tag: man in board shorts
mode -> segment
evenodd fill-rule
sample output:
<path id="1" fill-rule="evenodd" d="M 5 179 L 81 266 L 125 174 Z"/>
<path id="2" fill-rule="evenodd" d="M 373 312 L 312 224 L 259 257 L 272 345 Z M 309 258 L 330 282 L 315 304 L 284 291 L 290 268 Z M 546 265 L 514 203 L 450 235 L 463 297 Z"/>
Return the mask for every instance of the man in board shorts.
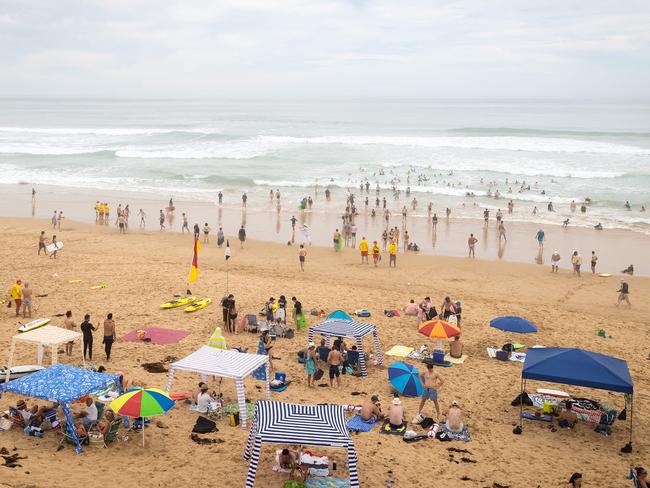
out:
<path id="1" fill-rule="evenodd" d="M 342 356 L 339 350 L 340 346 L 338 344 L 334 344 L 331 351 L 328 355 L 327 362 L 329 366 L 329 371 L 330 387 L 334 386 L 333 385 L 333 380 L 336 376 L 337 387 L 341 387 L 340 376 L 340 366 L 342 362 Z"/>

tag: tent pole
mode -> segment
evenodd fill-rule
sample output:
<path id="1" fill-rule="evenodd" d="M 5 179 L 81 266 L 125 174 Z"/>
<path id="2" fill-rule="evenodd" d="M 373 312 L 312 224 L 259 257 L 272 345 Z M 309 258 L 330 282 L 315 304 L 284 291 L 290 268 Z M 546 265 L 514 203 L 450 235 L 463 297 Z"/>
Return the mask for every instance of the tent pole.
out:
<path id="1" fill-rule="evenodd" d="M 630 446 L 632 445 L 633 429 L 633 414 L 634 410 L 633 393 L 630 396 L 630 421 L 629 436 L 629 440 Z"/>
<path id="2" fill-rule="evenodd" d="M 523 429 L 523 419 L 522 415 L 523 411 L 523 394 L 525 390 L 526 381 L 523 377 L 523 374 L 522 376 L 521 384 L 520 399 L 519 397 L 520 403 L 520 415 L 519 419 L 520 429 L 524 430 Z"/>

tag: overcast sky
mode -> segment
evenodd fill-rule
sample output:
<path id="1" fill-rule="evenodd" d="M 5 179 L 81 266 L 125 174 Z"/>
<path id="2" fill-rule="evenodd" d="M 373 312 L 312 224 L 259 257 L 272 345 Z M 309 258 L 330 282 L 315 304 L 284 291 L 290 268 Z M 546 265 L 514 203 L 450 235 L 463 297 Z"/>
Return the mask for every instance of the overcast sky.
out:
<path id="1" fill-rule="evenodd" d="M 101 0 L 0 0 L 0 96 L 204 97 L 373 96 L 446 97 L 563 96 L 650 96 L 650 0 L 470 0 L 448 1 L 422 0 Z"/>

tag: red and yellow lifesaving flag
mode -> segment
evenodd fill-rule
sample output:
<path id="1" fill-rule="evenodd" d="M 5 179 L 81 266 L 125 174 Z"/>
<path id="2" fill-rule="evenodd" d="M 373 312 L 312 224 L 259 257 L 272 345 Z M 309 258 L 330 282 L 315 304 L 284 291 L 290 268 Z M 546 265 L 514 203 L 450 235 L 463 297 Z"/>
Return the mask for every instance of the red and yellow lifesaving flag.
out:
<path id="1" fill-rule="evenodd" d="M 200 244 L 198 239 L 194 239 L 194 246 L 192 263 L 188 282 L 193 283 L 198 277 L 199 270 L 198 269 L 198 253 L 200 249 Z"/>

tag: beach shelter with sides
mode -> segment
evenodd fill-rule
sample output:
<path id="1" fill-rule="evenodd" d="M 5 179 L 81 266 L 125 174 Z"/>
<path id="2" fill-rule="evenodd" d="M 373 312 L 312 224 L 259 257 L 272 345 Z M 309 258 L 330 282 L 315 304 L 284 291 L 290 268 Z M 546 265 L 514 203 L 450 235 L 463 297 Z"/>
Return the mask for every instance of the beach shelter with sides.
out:
<path id="1" fill-rule="evenodd" d="M 245 429 L 247 421 L 245 395 L 244 378 L 252 373 L 261 366 L 266 369 L 266 398 L 270 399 L 269 367 L 268 356 L 256 354 L 241 353 L 233 350 L 224 350 L 202 345 L 200 349 L 182 359 L 171 364 L 169 370 L 169 380 L 166 388 L 168 395 L 171 389 L 176 371 L 183 371 L 200 373 L 203 381 L 207 380 L 207 376 L 215 376 L 232 379 L 235 381 L 240 412 L 241 426 Z"/>
<path id="2" fill-rule="evenodd" d="M 6 383 L 0 384 L 0 392 L 11 392 L 22 395 L 59 403 L 69 425 L 73 425 L 74 421 L 70 406 L 71 402 L 80 398 L 98 391 L 113 387 L 120 391 L 120 381 L 118 376 L 113 374 L 100 373 L 62 364 L 55 364 L 48 368 Z M 83 452 L 74 428 L 69 430 L 76 444 L 77 453 Z"/>
<path id="3" fill-rule="evenodd" d="M 374 342 L 377 361 L 379 364 L 383 364 L 383 359 L 377 331 L 374 325 L 367 323 L 358 322 L 353 320 L 337 319 L 328 319 L 323 322 L 315 326 L 309 328 L 308 335 L 308 342 L 313 342 L 314 334 L 319 334 L 325 337 L 327 346 L 329 347 L 331 337 L 342 337 L 355 339 L 359 355 L 359 366 L 363 377 L 367 377 L 367 371 L 362 339 L 368 334 L 372 334 Z"/>
<path id="4" fill-rule="evenodd" d="M 351 488 L 359 488 L 356 450 L 347 428 L 344 407 L 340 405 L 325 404 L 313 405 L 307 405 L 270 401 L 258 401 L 256 405 L 256 412 L 252 423 L 243 460 L 250 461 L 246 484 L 246 488 L 253 488 L 261 449 L 263 443 L 271 443 L 289 445 L 293 444 L 343 448 L 347 449 L 348 459 L 348 466 Z"/>
<path id="5" fill-rule="evenodd" d="M 82 338 L 82 334 L 74 331 L 50 325 L 48 325 L 23 333 L 16 334 L 12 337 L 7 368 L 7 373 L 13 364 L 13 358 L 16 346 L 18 342 L 34 343 L 37 347 L 37 355 L 38 365 L 42 365 L 44 351 L 46 347 L 51 347 L 51 356 L 52 364 L 58 363 L 58 355 L 57 353 L 59 345 Z M 82 355 L 81 360 L 84 361 Z"/>
<path id="6" fill-rule="evenodd" d="M 626 408 L 628 401 L 628 394 L 630 403 L 630 420 L 629 441 L 631 447 L 632 439 L 633 399 L 633 384 L 626 361 L 594 352 L 573 348 L 531 348 L 527 353 L 522 371 L 521 392 L 525 390 L 526 380 L 534 380 L 564 384 L 607 390 L 626 394 Z M 520 414 L 520 430 L 522 425 Z"/>

